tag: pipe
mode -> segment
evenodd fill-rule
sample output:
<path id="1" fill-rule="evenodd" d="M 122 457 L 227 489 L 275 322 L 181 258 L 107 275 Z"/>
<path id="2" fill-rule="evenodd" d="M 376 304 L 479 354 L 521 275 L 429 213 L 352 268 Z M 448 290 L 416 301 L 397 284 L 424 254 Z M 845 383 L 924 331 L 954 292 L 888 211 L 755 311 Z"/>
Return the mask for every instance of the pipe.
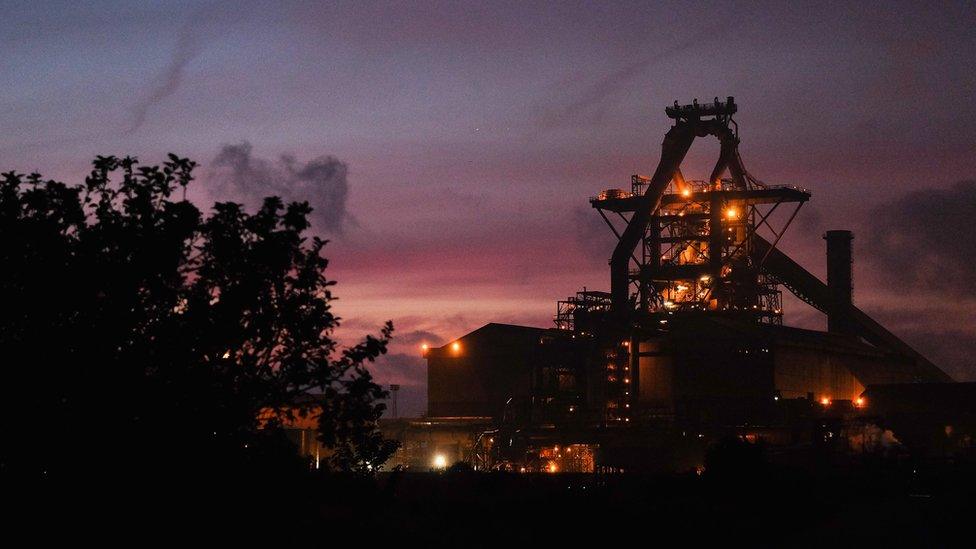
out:
<path id="1" fill-rule="evenodd" d="M 611 300 L 613 311 L 621 314 L 627 310 L 629 298 L 629 261 L 636 247 L 644 233 L 652 215 L 659 207 L 664 192 L 688 151 L 695 137 L 695 127 L 689 122 L 679 122 L 667 132 L 662 145 L 662 155 L 658 166 L 647 187 L 645 194 L 641 196 L 638 206 L 626 228 L 623 232 L 614 250 L 610 261 L 611 273 Z"/>

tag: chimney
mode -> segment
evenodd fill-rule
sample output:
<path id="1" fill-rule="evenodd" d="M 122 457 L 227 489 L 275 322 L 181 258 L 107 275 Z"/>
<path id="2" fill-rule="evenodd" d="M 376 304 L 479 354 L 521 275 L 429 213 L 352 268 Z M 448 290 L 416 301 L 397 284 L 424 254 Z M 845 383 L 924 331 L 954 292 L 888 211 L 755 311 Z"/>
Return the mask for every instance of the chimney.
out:
<path id="1" fill-rule="evenodd" d="M 853 232 L 845 230 L 832 230 L 826 232 L 823 238 L 827 241 L 827 284 L 830 296 L 831 306 L 828 312 L 828 331 L 853 335 L 848 312 L 852 305 L 852 292 L 853 288 L 852 279 L 852 248 Z"/>

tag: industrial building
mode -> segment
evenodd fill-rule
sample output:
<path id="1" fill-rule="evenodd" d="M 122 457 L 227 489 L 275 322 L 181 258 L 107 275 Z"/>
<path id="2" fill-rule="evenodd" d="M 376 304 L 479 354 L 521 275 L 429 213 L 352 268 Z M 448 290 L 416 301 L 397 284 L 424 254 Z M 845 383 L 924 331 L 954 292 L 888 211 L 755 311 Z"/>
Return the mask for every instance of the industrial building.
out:
<path id="1" fill-rule="evenodd" d="M 490 323 L 441 348 L 428 349 L 425 353 L 428 363 L 428 415 L 434 417 L 486 416 L 501 419 L 505 417 L 510 401 L 524 404 L 529 398 L 536 345 L 548 330 L 536 328 Z"/>
<path id="2" fill-rule="evenodd" d="M 871 401 L 876 398 L 892 406 L 889 394 L 948 385 L 950 377 L 852 303 L 853 233 L 841 230 L 826 232 L 827 282 L 821 281 L 776 247 L 811 194 L 803 188 L 765 184 L 747 171 L 740 156 L 735 101 L 730 97 L 723 101 L 670 106 L 664 111 L 674 122 L 664 139 L 659 164 L 651 176 L 633 175 L 629 188 L 604 190 L 589 201 L 618 240 L 610 256 L 610 292 L 585 290 L 558 303 L 552 329 L 489 324 L 438 348 L 427 349 L 429 422 L 450 421 L 455 428 L 471 417 L 466 459 L 478 468 L 542 471 L 579 470 L 651 470 L 700 467 L 705 446 L 719 437 L 730 435 L 795 449 L 846 436 L 844 427 L 878 412 Z M 680 166 L 695 138 L 717 137 L 720 155 L 707 180 L 686 180 Z M 782 287 L 828 316 L 827 332 L 783 326 Z"/>

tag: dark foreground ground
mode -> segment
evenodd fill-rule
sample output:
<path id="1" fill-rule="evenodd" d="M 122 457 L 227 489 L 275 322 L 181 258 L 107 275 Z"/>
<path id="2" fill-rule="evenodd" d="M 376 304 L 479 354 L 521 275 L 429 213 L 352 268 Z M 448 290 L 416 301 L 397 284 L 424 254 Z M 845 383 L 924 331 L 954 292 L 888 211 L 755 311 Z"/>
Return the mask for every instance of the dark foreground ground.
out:
<path id="1" fill-rule="evenodd" d="M 296 478 L 174 479 L 151 483 L 136 479 L 123 488 L 89 481 L 82 487 L 34 490 L 29 503 L 22 504 L 41 519 L 32 539 L 40 542 L 50 537 L 117 542 L 137 546 L 160 542 L 179 545 L 202 543 L 319 547 L 519 547 L 524 546 L 583 547 L 625 542 L 648 547 L 665 543 L 683 546 L 742 545 L 760 547 L 961 547 L 976 544 L 975 474 L 972 467 L 945 465 L 924 468 L 904 464 L 809 471 L 770 469 L 716 475 L 537 475 L 461 473 L 384 473 L 375 478 L 329 475 Z"/>

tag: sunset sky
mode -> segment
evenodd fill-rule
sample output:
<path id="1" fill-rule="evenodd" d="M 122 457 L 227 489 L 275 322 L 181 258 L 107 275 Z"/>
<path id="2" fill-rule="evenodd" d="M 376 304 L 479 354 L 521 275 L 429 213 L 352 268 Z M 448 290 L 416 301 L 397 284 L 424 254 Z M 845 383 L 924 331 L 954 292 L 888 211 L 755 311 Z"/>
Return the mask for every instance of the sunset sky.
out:
<path id="1" fill-rule="evenodd" d="M 201 162 L 192 198 L 205 208 L 215 200 L 255 201 L 271 192 L 318 206 L 314 230 L 329 237 L 330 276 L 338 280 L 336 309 L 345 320 L 341 336 L 350 340 L 392 318 L 399 338 L 375 371 L 381 381 L 402 383 L 400 412 L 418 416 L 425 408 L 425 365 L 419 357 L 420 343 L 440 344 L 490 321 L 550 326 L 556 302 L 582 288 L 607 289 L 612 236 L 586 200 L 604 188 L 628 186 L 631 173 L 653 173 L 669 121 L 662 109 L 672 103 L 736 96 L 743 159 L 750 172 L 770 184 L 796 184 L 814 193 L 780 246 L 818 276 L 825 275 L 823 231 L 849 228 L 855 232 L 855 302 L 958 379 L 976 380 L 976 180 L 976 5 L 972 2 L 709 3 L 663 2 L 500 2 L 442 3 L 128 2 L 45 3 L 0 1 L 0 170 L 34 171 L 69 182 L 81 182 L 95 154 L 133 155 L 154 164 L 171 151 Z M 698 142 L 685 164 L 685 175 L 704 179 L 718 151 L 717 142 Z M 786 323 L 820 329 L 826 324 L 819 314 L 792 298 L 786 308 Z"/>

